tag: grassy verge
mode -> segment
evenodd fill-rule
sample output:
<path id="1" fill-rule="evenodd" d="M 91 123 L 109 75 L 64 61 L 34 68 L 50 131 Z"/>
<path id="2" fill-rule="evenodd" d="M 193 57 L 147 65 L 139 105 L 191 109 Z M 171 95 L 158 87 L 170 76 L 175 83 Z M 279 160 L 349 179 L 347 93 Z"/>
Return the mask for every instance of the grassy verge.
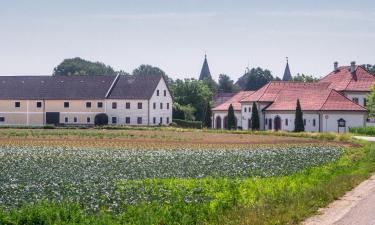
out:
<path id="1" fill-rule="evenodd" d="M 123 205 L 121 211 L 115 213 L 109 208 L 100 207 L 98 212 L 88 212 L 83 210 L 80 204 L 71 202 L 55 203 L 45 201 L 33 206 L 25 206 L 21 208 L 8 211 L 0 209 L 0 224 L 220 224 L 296 224 L 305 218 L 315 213 L 317 209 L 336 199 L 368 177 L 375 169 L 375 144 L 361 142 L 363 147 L 346 149 L 342 157 L 338 160 L 324 166 L 312 168 L 287 176 L 263 178 L 252 177 L 239 179 L 219 178 L 185 179 L 151 179 L 127 181 L 119 181 L 116 187 L 119 195 L 125 192 L 142 189 L 146 196 L 155 196 L 155 201 L 133 204 L 129 202 Z M 105 195 L 100 197 L 105 201 Z"/>

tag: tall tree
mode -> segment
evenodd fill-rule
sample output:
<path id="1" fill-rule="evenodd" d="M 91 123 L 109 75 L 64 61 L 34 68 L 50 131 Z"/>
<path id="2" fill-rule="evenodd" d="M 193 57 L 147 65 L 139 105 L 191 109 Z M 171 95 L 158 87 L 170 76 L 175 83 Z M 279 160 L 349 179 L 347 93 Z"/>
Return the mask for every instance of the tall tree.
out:
<path id="1" fill-rule="evenodd" d="M 251 129 L 254 130 L 259 130 L 260 128 L 259 115 L 256 103 L 254 101 L 252 107 L 251 124 Z"/>
<path id="2" fill-rule="evenodd" d="M 151 65 L 143 64 L 137 68 L 133 70 L 132 75 L 136 75 L 134 76 L 141 75 L 162 75 L 170 86 L 173 82 L 173 80 L 169 77 L 168 76 L 163 70 L 158 67 L 155 67 Z"/>
<path id="3" fill-rule="evenodd" d="M 262 87 L 270 81 L 274 79 L 274 78 L 269 70 L 265 69 L 264 71 L 262 68 L 259 67 L 251 69 L 247 74 L 243 75 L 247 77 L 245 88 L 245 90 L 250 91 L 258 90 L 258 89 Z"/>
<path id="4" fill-rule="evenodd" d="M 369 111 L 369 116 L 373 118 L 375 118 L 375 84 L 372 88 L 372 90 L 370 94 L 368 95 L 366 99 L 367 99 L 367 107 Z"/>
<path id="5" fill-rule="evenodd" d="M 227 122 L 227 126 L 228 130 L 234 129 L 236 128 L 235 125 L 235 119 L 234 110 L 232 105 L 231 103 L 228 109 Z"/>
<path id="6" fill-rule="evenodd" d="M 202 82 L 207 85 L 207 86 L 210 90 L 212 93 L 216 93 L 218 89 L 218 85 L 215 80 L 214 81 L 211 77 L 207 77 L 203 79 Z"/>
<path id="7" fill-rule="evenodd" d="M 194 114 L 196 110 L 193 106 L 189 104 L 187 105 L 181 105 L 174 101 L 172 109 L 173 119 L 180 119 L 184 120 L 193 121 L 195 120 L 195 118 Z"/>
<path id="8" fill-rule="evenodd" d="M 118 72 L 114 71 L 112 67 L 108 66 L 103 63 L 99 62 L 93 62 L 77 57 L 76 58 L 66 59 L 61 62 L 58 66 L 54 68 L 53 75 L 69 75 L 67 76 L 76 75 L 116 75 L 117 73 Z"/>
<path id="9" fill-rule="evenodd" d="M 295 127 L 294 132 L 304 132 L 305 129 L 304 124 L 303 118 L 303 114 L 300 103 L 299 99 L 297 99 L 296 109 L 295 114 L 295 121 L 294 123 Z"/>
<path id="10" fill-rule="evenodd" d="M 295 76 L 293 76 L 292 80 L 295 81 L 309 83 L 313 82 L 317 82 L 319 79 L 314 77 L 310 75 L 300 74 L 299 73 Z"/>
<path id="11" fill-rule="evenodd" d="M 235 85 L 233 80 L 231 80 L 229 76 L 225 74 L 220 74 L 219 77 L 219 81 L 218 90 L 225 93 L 232 93 L 237 92 L 241 89 L 236 85 Z"/>
<path id="12" fill-rule="evenodd" d="M 178 79 L 171 86 L 172 97 L 174 95 L 174 102 L 176 102 L 183 106 L 190 104 L 196 110 L 194 114 L 196 120 L 203 121 L 205 112 L 206 103 L 212 99 L 212 93 L 208 87 L 203 81 L 199 81 L 194 79 L 186 79 L 182 80 Z"/>
<path id="13" fill-rule="evenodd" d="M 206 106 L 205 117 L 203 121 L 203 126 L 209 128 L 211 128 L 211 123 L 212 123 L 211 119 L 212 115 L 211 106 L 210 102 L 208 101 Z"/>

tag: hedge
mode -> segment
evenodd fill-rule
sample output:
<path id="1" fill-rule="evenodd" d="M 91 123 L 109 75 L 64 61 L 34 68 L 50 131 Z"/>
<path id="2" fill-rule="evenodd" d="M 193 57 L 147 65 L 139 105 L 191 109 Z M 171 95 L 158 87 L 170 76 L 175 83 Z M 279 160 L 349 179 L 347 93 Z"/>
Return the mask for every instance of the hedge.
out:
<path id="1" fill-rule="evenodd" d="M 352 133 L 364 135 L 368 135 L 375 136 L 375 127 L 354 127 L 349 129 L 350 133 Z"/>
<path id="2" fill-rule="evenodd" d="M 202 127 L 202 122 L 200 121 L 189 121 L 177 119 L 173 119 L 173 122 L 177 124 L 177 126 L 187 128 L 194 128 L 201 129 Z"/>

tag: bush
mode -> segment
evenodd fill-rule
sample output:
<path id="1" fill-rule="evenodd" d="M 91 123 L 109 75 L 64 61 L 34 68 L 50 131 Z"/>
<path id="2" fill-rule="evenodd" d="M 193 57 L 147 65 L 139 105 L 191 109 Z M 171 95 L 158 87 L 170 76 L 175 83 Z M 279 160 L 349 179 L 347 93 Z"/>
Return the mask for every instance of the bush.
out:
<path id="1" fill-rule="evenodd" d="M 201 129 L 202 127 L 202 122 L 200 121 L 189 121 L 177 119 L 173 119 L 173 123 L 174 123 L 179 127 L 190 128 L 194 128 Z"/>
<path id="2" fill-rule="evenodd" d="M 375 127 L 356 127 L 352 128 L 349 128 L 349 131 L 352 133 L 358 134 L 367 135 L 375 136 Z"/>
<path id="3" fill-rule="evenodd" d="M 108 115 L 104 113 L 99 113 L 101 114 L 97 114 L 95 117 L 95 126 L 101 126 L 108 125 Z"/>

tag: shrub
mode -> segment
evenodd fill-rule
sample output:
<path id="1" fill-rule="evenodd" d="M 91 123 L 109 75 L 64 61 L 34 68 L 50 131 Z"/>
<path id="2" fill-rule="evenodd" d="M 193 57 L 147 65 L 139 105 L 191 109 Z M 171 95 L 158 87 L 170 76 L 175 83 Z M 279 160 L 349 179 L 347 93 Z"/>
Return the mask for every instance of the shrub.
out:
<path id="1" fill-rule="evenodd" d="M 375 136 L 375 127 L 356 127 L 352 128 L 349 128 L 349 131 L 352 133 L 366 135 L 370 135 Z"/>
<path id="2" fill-rule="evenodd" d="M 194 128 L 201 129 L 202 127 L 202 122 L 200 121 L 189 121 L 177 119 L 173 119 L 173 121 L 177 126 L 187 128 Z"/>
<path id="3" fill-rule="evenodd" d="M 101 114 L 97 114 L 95 117 L 95 126 L 101 126 L 108 125 L 108 115 L 104 113 L 99 113 Z"/>
<path id="4" fill-rule="evenodd" d="M 253 104 L 252 108 L 251 125 L 251 129 L 254 130 L 258 130 L 260 129 L 259 116 L 257 106 L 254 101 Z"/>
<path id="5" fill-rule="evenodd" d="M 297 99 L 297 102 L 295 114 L 295 127 L 294 132 L 304 132 L 305 129 L 304 124 L 303 118 L 303 114 L 300 103 L 299 99 Z"/>
<path id="6" fill-rule="evenodd" d="M 232 105 L 231 103 L 228 109 L 227 123 L 228 129 L 229 130 L 231 130 L 236 128 L 236 123 L 235 119 L 234 110 Z"/>

